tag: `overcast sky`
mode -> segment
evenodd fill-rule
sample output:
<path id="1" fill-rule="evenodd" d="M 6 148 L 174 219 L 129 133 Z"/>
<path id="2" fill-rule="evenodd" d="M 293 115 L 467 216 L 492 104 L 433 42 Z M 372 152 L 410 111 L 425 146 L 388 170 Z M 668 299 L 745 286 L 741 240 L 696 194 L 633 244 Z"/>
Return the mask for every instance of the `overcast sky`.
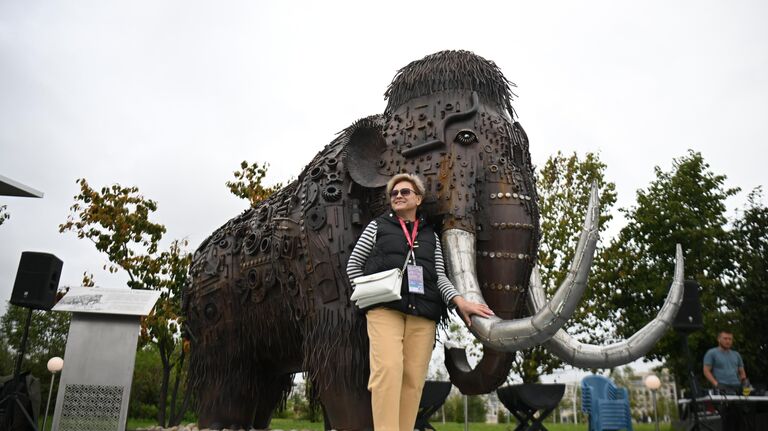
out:
<path id="1" fill-rule="evenodd" d="M 45 192 L 44 199 L 0 198 L 0 205 L 7 205 L 12 218 L 0 227 L 0 300 L 9 298 L 22 250 L 52 252 L 65 262 L 61 285 L 78 285 L 84 271 L 94 272 L 97 284 L 106 287 L 122 287 L 126 277 L 106 274 L 101 268 L 107 260 L 89 242 L 58 231 L 78 190 L 75 179 L 86 178 L 94 188 L 109 184 L 134 185 L 160 205 L 153 219 L 169 228 L 164 243 L 176 238 L 188 238 L 193 249 L 213 230 L 246 208 L 247 203 L 231 195 L 224 186 L 242 159 L 270 162 L 270 181 L 284 181 L 297 174 L 336 133 L 359 118 L 384 111 L 383 92 L 397 70 L 413 60 L 443 49 L 468 49 L 495 62 L 517 87 L 516 111 L 529 136 L 533 161 L 540 166 L 554 152 L 600 152 L 609 180 L 616 182 L 621 207 L 633 204 L 636 190 L 648 186 L 656 164 L 669 171 L 673 158 L 683 156 L 689 148 L 700 151 L 716 173 L 728 175 L 728 186 L 742 186 L 743 194 L 728 201 L 731 210 L 743 205 L 747 191 L 766 182 L 765 166 L 768 131 L 768 3 L 763 1 L 521 2 L 446 1 L 434 2 L 292 2 L 102 1 L 0 0 L 0 174 Z"/>

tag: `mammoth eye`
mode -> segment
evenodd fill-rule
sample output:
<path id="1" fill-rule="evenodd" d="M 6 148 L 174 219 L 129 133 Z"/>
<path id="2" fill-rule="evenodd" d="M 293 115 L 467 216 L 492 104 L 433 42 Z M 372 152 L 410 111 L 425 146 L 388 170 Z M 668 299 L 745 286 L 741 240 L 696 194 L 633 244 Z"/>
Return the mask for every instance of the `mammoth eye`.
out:
<path id="1" fill-rule="evenodd" d="M 469 145 L 474 143 L 478 141 L 475 134 L 472 130 L 464 129 L 458 132 L 454 140 L 458 143 L 464 145 Z"/>

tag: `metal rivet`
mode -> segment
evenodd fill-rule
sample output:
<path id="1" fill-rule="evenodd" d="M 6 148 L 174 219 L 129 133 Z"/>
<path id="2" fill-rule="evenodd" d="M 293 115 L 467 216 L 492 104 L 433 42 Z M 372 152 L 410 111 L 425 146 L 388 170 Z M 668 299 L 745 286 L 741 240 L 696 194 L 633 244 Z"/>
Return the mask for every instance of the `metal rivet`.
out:
<path id="1" fill-rule="evenodd" d="M 523 258 L 524 260 L 526 256 L 524 255 L 526 254 L 518 254 L 518 258 L 522 260 Z"/>
<path id="2" fill-rule="evenodd" d="M 507 198 L 511 198 L 512 196 L 512 194 L 508 192 L 505 194 L 506 199 Z"/>
<path id="3" fill-rule="evenodd" d="M 490 252 L 489 255 L 490 258 L 494 258 L 496 255 L 496 253 L 494 252 Z"/>
<path id="4" fill-rule="evenodd" d="M 493 199 L 491 200 L 495 199 L 495 194 L 491 193 L 490 195 L 490 199 Z"/>

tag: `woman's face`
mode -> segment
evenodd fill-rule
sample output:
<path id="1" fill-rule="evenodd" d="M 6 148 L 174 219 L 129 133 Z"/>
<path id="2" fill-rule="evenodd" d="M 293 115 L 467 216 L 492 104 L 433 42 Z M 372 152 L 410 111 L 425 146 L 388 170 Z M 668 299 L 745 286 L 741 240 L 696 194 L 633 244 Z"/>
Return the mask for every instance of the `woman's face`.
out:
<path id="1" fill-rule="evenodd" d="M 408 212 L 417 208 L 422 203 L 422 196 L 417 194 L 416 189 L 410 181 L 399 181 L 393 188 L 390 197 L 390 203 L 393 210 L 397 212 Z"/>

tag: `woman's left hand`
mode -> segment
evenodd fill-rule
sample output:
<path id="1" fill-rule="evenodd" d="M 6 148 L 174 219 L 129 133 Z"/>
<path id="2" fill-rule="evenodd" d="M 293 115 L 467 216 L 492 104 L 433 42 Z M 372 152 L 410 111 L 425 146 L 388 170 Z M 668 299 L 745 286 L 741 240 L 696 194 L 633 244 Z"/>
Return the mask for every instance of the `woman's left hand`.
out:
<path id="1" fill-rule="evenodd" d="M 495 315 L 493 311 L 485 304 L 477 303 L 465 300 L 462 296 L 454 296 L 453 301 L 457 307 L 463 319 L 466 323 L 468 327 L 471 326 L 471 316 L 476 315 L 483 317 L 489 317 Z"/>

